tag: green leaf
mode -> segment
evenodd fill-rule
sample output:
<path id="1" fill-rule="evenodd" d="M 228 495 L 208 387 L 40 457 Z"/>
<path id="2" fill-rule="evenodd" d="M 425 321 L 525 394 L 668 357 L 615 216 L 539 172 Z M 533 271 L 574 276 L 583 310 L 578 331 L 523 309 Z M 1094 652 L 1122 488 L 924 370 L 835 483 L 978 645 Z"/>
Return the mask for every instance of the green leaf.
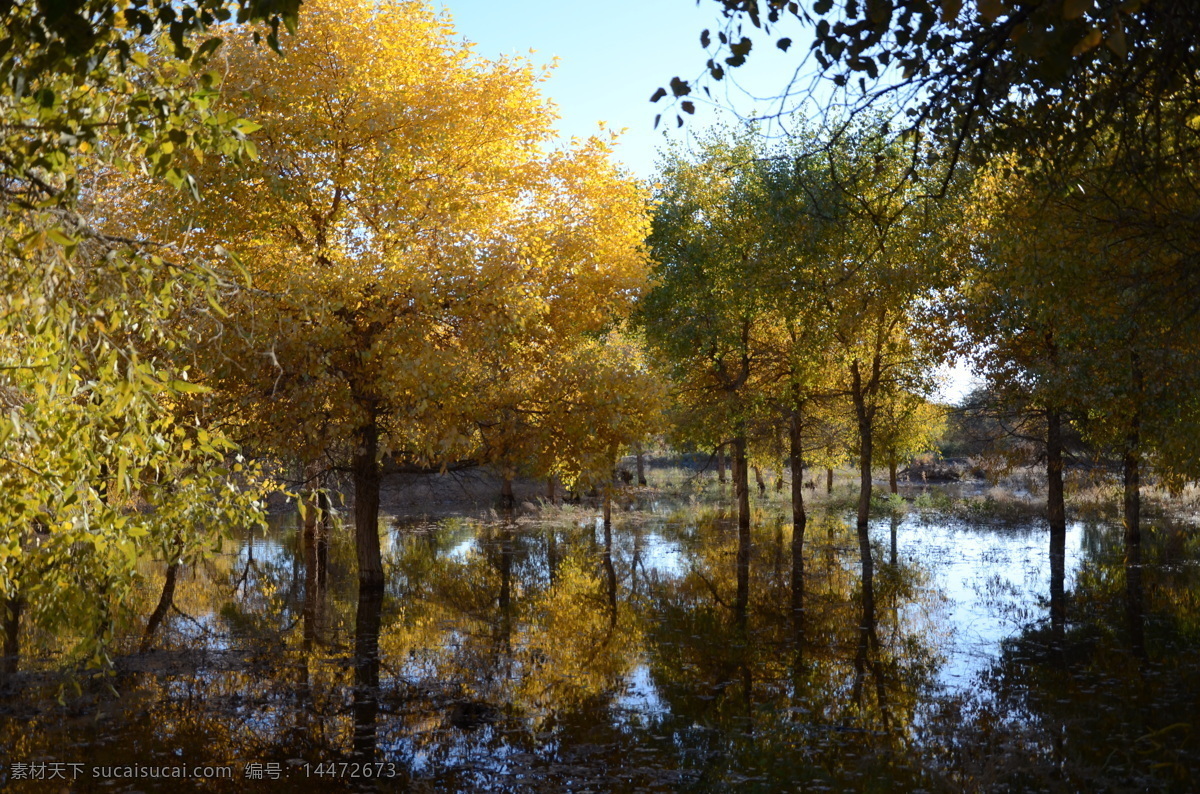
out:
<path id="1" fill-rule="evenodd" d="M 251 134 L 263 128 L 262 125 L 248 119 L 239 119 L 234 125 L 235 132 L 244 135 Z"/>

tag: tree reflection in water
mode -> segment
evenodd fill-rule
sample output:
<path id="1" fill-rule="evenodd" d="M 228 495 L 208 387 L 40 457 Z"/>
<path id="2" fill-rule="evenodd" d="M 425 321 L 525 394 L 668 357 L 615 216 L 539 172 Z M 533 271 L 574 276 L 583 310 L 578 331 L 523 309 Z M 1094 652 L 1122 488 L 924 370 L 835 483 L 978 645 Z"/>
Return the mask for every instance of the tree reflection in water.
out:
<path id="1" fill-rule="evenodd" d="M 841 516 L 810 510 L 803 545 L 793 542 L 791 522 L 764 517 L 747 533 L 704 503 L 655 514 L 621 511 L 609 523 L 578 507 L 494 520 L 454 519 L 392 527 L 387 589 L 355 589 L 352 547 L 335 527 L 320 552 L 320 534 L 281 526 L 249 554 L 221 557 L 181 575 L 176 604 L 196 622 L 170 617 L 159 637 L 170 650 L 122 659 L 116 699 L 102 682 L 84 682 L 84 696 L 55 707 L 56 677 L 24 671 L 0 711 L 0 753 L 5 758 L 84 763 L 200 763 L 376 760 L 394 765 L 399 781 L 410 790 L 798 790 L 1192 790 L 1198 752 L 1194 717 L 1200 686 L 1196 548 L 1177 530 L 1149 531 L 1139 559 L 1125 558 L 1118 527 L 1090 527 L 1074 579 L 1051 581 L 1049 609 L 1024 596 L 1035 615 L 998 647 L 984 674 L 965 688 L 948 688 L 938 677 L 956 626 L 935 623 L 944 598 L 934 556 L 924 557 L 922 525 L 896 514 L 871 526 L 867 544 Z M 288 788 L 324 791 L 352 782 L 292 777 Z M 163 572 L 147 571 L 147 615 Z M 268 782 L 242 781 L 249 790 L 282 790 Z M 996 529 L 996 543 L 1021 541 Z M 30 638 L 51 650 L 54 638 Z"/>

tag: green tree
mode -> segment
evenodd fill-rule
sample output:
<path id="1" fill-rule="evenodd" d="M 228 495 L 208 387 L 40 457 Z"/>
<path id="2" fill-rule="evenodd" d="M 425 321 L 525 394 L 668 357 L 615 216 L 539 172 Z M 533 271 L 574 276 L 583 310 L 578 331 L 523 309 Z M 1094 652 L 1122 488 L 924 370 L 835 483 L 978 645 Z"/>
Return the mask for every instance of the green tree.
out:
<path id="1" fill-rule="evenodd" d="M 0 52 L 0 109 L 6 130 L 0 143 L 0 233 L 5 263 L 0 275 L 0 378 L 8 409 L 0 420 L 2 497 L 5 516 L 0 555 L 0 589 L 4 593 L 7 667 L 15 667 L 23 616 L 28 628 L 58 633 L 71 654 L 97 663 L 105 661 L 115 617 L 127 601 L 139 557 L 157 552 L 172 562 L 192 558 L 209 545 L 212 529 L 254 519 L 251 491 L 240 495 L 227 439 L 198 425 L 189 403 L 200 390 L 187 379 L 186 352 L 196 340 L 177 322 L 181 309 L 199 294 L 215 300 L 229 280 L 210 268 L 172 256 L 142 235 L 112 236 L 97 229 L 85 184 L 98 174 L 138 171 L 180 187 L 192 184 L 183 166 L 187 158 L 218 151 L 235 160 L 253 155 L 241 118 L 212 108 L 221 80 L 208 64 L 220 41 L 212 37 L 193 50 L 186 43 L 215 22 L 236 17 L 239 23 L 295 24 L 298 3 L 180 3 L 66 2 L 48 10 L 29 3 L 12 5 L 4 14 L 5 37 Z"/>
<path id="2" fill-rule="evenodd" d="M 639 306 L 639 318 L 648 342 L 669 375 L 677 411 L 693 427 L 692 438 L 712 447 L 731 446 L 739 529 L 748 536 L 750 526 L 747 453 L 747 431 L 759 406 L 754 381 L 765 346 L 767 314 L 753 280 L 765 247 L 763 232 L 754 222 L 755 200 L 760 186 L 753 163 L 756 156 L 750 132 L 732 136 L 716 130 L 703 139 L 700 153 L 692 160 L 677 148 L 666 152 L 655 196 L 654 216 L 649 244 L 655 263 L 651 288 Z"/>

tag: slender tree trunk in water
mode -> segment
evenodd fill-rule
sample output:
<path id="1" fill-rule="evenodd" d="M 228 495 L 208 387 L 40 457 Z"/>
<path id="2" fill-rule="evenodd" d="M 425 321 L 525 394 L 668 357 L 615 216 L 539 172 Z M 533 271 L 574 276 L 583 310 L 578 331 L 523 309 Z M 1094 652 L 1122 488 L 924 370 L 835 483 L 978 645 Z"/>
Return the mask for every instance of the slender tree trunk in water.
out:
<path id="1" fill-rule="evenodd" d="M 317 552 L 314 538 L 306 535 L 304 545 L 305 571 L 304 600 L 302 610 L 302 617 L 303 627 L 302 631 L 303 651 L 311 651 L 318 638 L 316 623 L 317 597 L 318 593 L 317 564 Z"/>
<path id="2" fill-rule="evenodd" d="M 353 709 L 354 728 L 353 743 L 353 757 L 360 762 L 370 762 L 374 760 L 376 749 L 380 657 L 378 645 L 384 590 L 383 582 L 373 583 L 360 578 L 359 596 L 355 624 L 355 637 Z"/>
<path id="3" fill-rule="evenodd" d="M 834 471 L 832 467 L 826 467 L 826 486 L 827 494 L 831 495 L 833 493 L 834 477 Z"/>
<path id="4" fill-rule="evenodd" d="M 1136 659 L 1145 657 L 1140 522 L 1140 400 L 1132 416 L 1123 457 L 1124 479 L 1124 530 L 1127 620 L 1131 649 Z M 1141 375 L 1136 354 L 1133 354 L 1133 376 L 1135 389 L 1140 398 L 1141 385 Z"/>
<path id="5" fill-rule="evenodd" d="M 639 445 L 635 448 L 636 452 L 636 468 L 637 482 L 638 486 L 647 486 L 647 480 L 645 475 L 644 454 L 642 447 Z"/>
<path id="6" fill-rule="evenodd" d="M 358 572 L 361 589 L 367 586 L 382 586 L 384 581 L 378 523 L 379 513 L 381 471 L 377 457 L 379 428 L 373 419 L 370 424 L 360 428 L 357 433 L 356 446 L 352 459 L 353 484 L 355 491 L 355 501 L 354 505 Z"/>
<path id="7" fill-rule="evenodd" d="M 857 513 L 857 531 L 861 554 L 866 563 L 870 564 L 870 553 L 868 529 L 872 486 L 873 451 L 872 440 L 873 409 L 866 403 L 866 389 L 862 382 L 857 360 L 852 363 L 853 392 L 852 396 L 855 408 L 860 438 L 860 492 Z"/>
<path id="8" fill-rule="evenodd" d="M 4 610 L 3 621 L 4 637 L 2 670 L 5 675 L 11 675 L 16 673 L 19 667 L 20 647 L 20 624 L 23 607 L 23 600 L 18 594 L 4 598 L 3 605 Z"/>
<path id="9" fill-rule="evenodd" d="M 151 615 L 146 626 L 140 648 L 140 653 L 146 653 L 152 648 L 154 636 L 167 614 L 172 605 L 176 586 L 179 567 L 179 562 L 176 558 L 167 567 L 164 583 L 157 606 Z"/>
<path id="10" fill-rule="evenodd" d="M 717 448 L 717 466 L 718 482 L 722 484 L 726 483 L 726 461 L 725 456 L 724 447 L 723 445 Z"/>
<path id="11" fill-rule="evenodd" d="M 792 584 L 791 603 L 794 631 L 798 641 L 803 635 L 804 591 L 804 569 L 803 548 L 807 519 L 803 496 L 802 421 L 802 416 L 798 406 L 792 413 L 789 427 L 792 511 L 793 515 L 792 549 L 792 565 L 791 580 Z"/>
<path id="12" fill-rule="evenodd" d="M 1123 458 L 1124 480 L 1124 539 L 1127 557 L 1136 556 L 1140 559 L 1140 547 L 1141 541 L 1140 522 L 1140 399 L 1142 388 L 1142 379 L 1138 356 L 1135 351 L 1131 356 L 1131 364 L 1134 399 L 1134 407 L 1127 434 Z"/>
<path id="13" fill-rule="evenodd" d="M 1065 636 L 1065 541 L 1066 527 L 1063 480 L 1063 456 L 1060 412 L 1056 409 L 1047 410 L 1047 442 L 1048 516 L 1050 528 L 1051 616 L 1052 631 L 1056 641 L 1061 643 Z"/>
<path id="14" fill-rule="evenodd" d="M 605 488 L 604 518 L 603 522 L 604 542 L 604 548 L 602 562 L 606 574 L 607 594 L 609 609 L 609 622 L 610 630 L 616 626 L 617 618 L 617 600 L 615 568 L 612 557 L 611 487 L 610 485 Z"/>
<path id="15" fill-rule="evenodd" d="M 605 486 L 602 516 L 603 516 L 603 524 L 605 531 L 611 530 L 611 513 L 612 509 L 611 484 Z"/>
<path id="16" fill-rule="evenodd" d="M 889 481 L 890 491 L 893 495 L 898 493 L 897 470 L 897 461 L 894 451 L 889 450 L 888 458 L 889 470 Z"/>
<path id="17" fill-rule="evenodd" d="M 512 510 L 515 506 L 515 500 L 513 490 L 512 477 L 506 473 L 503 478 L 500 503 L 503 510 Z"/>
<path id="18" fill-rule="evenodd" d="M 897 543 L 898 527 L 900 522 L 900 518 L 894 511 L 890 520 L 890 555 L 889 560 L 890 564 L 894 569 L 897 564 Z"/>
<path id="19" fill-rule="evenodd" d="M 555 478 L 552 476 L 547 478 L 546 484 L 547 484 L 546 498 L 549 504 L 554 504 L 555 498 Z"/>
<path id="20" fill-rule="evenodd" d="M 1141 534 L 1140 529 L 1140 457 L 1137 450 L 1138 432 L 1136 425 L 1129 435 L 1126 449 L 1123 456 L 1124 480 L 1124 544 L 1127 558 L 1133 556 L 1140 557 Z"/>
<path id="21" fill-rule="evenodd" d="M 327 585 L 329 539 L 331 528 L 331 506 L 328 494 L 323 489 L 318 496 L 318 505 L 321 513 L 317 531 L 316 543 L 317 559 L 318 584 L 323 593 Z"/>
<path id="22" fill-rule="evenodd" d="M 305 651 L 311 650 L 314 644 L 322 642 L 323 627 L 321 617 L 322 604 L 326 587 L 329 521 L 329 500 L 325 491 L 321 490 L 316 495 L 311 525 L 306 515 L 304 541 L 305 573 L 305 598 L 302 610 L 303 628 L 303 647 Z"/>
<path id="23" fill-rule="evenodd" d="M 746 441 L 744 436 L 739 435 L 732 443 L 733 453 L 733 473 L 738 515 L 737 588 L 735 608 L 735 616 L 739 629 L 744 630 L 748 606 L 749 586 L 750 553 L 751 549 L 748 467 L 746 457 Z"/>
<path id="24" fill-rule="evenodd" d="M 753 469 L 755 476 L 756 483 L 760 496 L 765 496 L 767 489 L 766 485 L 761 472 L 761 468 L 758 466 L 754 466 Z"/>

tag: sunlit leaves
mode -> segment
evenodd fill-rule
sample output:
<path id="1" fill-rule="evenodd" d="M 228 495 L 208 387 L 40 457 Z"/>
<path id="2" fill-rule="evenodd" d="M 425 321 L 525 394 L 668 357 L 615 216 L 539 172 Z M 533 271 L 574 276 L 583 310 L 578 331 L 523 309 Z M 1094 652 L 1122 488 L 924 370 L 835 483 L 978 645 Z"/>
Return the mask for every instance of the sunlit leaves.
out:
<path id="1" fill-rule="evenodd" d="M 257 141 L 260 162 L 207 161 L 196 168 L 206 201 L 195 209 L 177 195 L 157 190 L 152 205 L 130 205 L 124 224 L 154 228 L 200 257 L 216 250 L 235 252 L 260 290 L 227 304 L 236 332 L 203 368 L 222 410 L 259 451 L 313 458 L 347 455 L 360 428 L 377 422 L 387 451 L 408 465 L 436 468 L 464 459 L 525 466 L 535 451 L 545 470 L 579 476 L 589 404 L 625 387 L 579 376 L 576 362 L 594 352 L 589 346 L 627 314 L 644 279 L 644 195 L 609 160 L 610 139 L 595 138 L 552 151 L 554 113 L 536 91 L 545 71 L 522 59 L 482 60 L 453 35 L 448 19 L 418 2 L 314 4 L 284 62 L 243 39 L 229 39 L 217 55 L 225 59 L 228 100 L 220 108 L 247 146 Z M 577 440 L 543 450 L 568 427 Z M 613 421 L 639 426 L 616 411 Z M 299 421 L 280 423 L 281 412 Z"/>

